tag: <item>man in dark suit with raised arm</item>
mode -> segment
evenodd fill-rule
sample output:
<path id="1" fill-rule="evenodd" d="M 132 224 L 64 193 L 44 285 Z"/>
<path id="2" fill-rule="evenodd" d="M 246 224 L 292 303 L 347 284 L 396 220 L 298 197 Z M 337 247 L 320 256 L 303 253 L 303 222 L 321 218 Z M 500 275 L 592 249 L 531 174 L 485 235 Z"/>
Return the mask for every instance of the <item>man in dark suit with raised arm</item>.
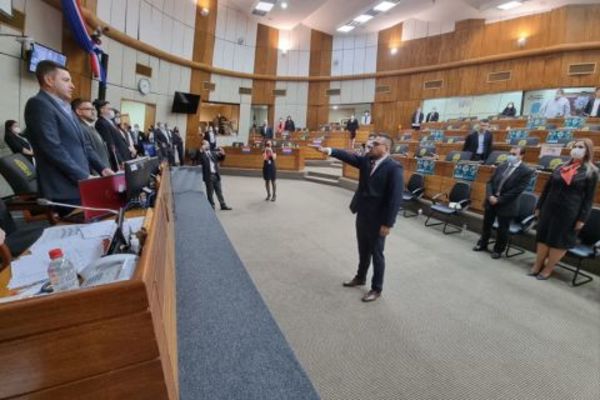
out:
<path id="1" fill-rule="evenodd" d="M 476 161 L 485 161 L 492 152 L 493 136 L 489 129 L 489 124 L 488 120 L 481 120 L 477 128 L 470 134 L 466 138 L 463 147 L 463 151 L 468 151 L 472 153 L 472 157 L 471 160 Z"/>
<path id="2" fill-rule="evenodd" d="M 525 147 L 513 146 L 506 162 L 498 166 L 486 186 L 485 209 L 482 234 L 477 244 L 472 250 L 477 251 L 486 251 L 494 222 L 497 218 L 498 222 L 497 237 L 491 257 L 495 259 L 500 258 L 505 249 L 508 242 L 508 232 L 511 219 L 517 216 L 519 212 L 518 198 L 528 186 L 534 173 L 532 169 L 526 166 L 522 161 L 525 151 Z"/>
<path id="3" fill-rule="evenodd" d="M 220 147 L 215 150 L 211 150 L 209 142 L 207 140 L 203 140 L 201 148 L 200 147 L 199 161 L 202 167 L 204 184 L 205 183 L 207 198 L 213 209 L 215 209 L 214 194 L 216 193 L 221 209 L 225 211 L 232 210 L 226 203 L 222 193 L 221 182 L 221 178 L 219 170 L 219 163 L 225 159 L 225 151 Z"/>
<path id="4" fill-rule="evenodd" d="M 337 149 L 318 147 L 320 151 L 349 164 L 359 169 L 359 185 L 350 205 L 351 212 L 357 214 L 356 227 L 359 255 L 359 266 L 355 277 L 342 285 L 348 287 L 361 286 L 365 284 L 368 270 L 372 259 L 374 270 L 371 285 L 371 290 L 361 299 L 365 302 L 373 301 L 380 297 L 383 287 L 385 264 L 384 251 L 385 239 L 394 225 L 402 201 L 403 185 L 403 167 L 389 156 L 393 141 L 386 135 L 376 135 L 367 144 L 367 152 L 365 156 L 361 156 Z"/>
<path id="5" fill-rule="evenodd" d="M 75 205 L 80 204 L 79 181 L 89 178 L 91 170 L 100 171 L 103 176 L 112 175 L 112 171 L 101 161 L 92 148 L 87 136 L 81 129 L 77 118 L 72 111 L 70 103 L 72 92 L 74 88 L 70 75 L 67 69 L 51 61 L 41 61 L 36 68 L 36 76 L 40 86 L 38 94 L 28 100 L 25 109 L 25 119 L 33 150 L 36 155 L 38 180 L 42 195 L 51 200 Z"/>

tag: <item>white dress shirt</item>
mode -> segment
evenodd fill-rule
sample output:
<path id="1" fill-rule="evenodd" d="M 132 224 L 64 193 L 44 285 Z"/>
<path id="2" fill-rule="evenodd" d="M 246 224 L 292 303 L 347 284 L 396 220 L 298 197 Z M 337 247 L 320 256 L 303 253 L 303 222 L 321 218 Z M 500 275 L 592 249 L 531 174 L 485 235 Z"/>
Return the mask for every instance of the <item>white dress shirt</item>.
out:
<path id="1" fill-rule="evenodd" d="M 594 116 L 594 117 L 598 115 L 598 110 L 600 106 L 600 99 L 598 98 L 597 97 L 594 101 L 591 113 L 590 112 L 590 116 Z"/>
<path id="2" fill-rule="evenodd" d="M 547 101 L 544 107 L 544 111 L 543 115 L 547 118 L 554 118 L 568 116 L 571 114 L 571 109 L 569 101 L 566 97 L 561 97 L 557 99 L 554 98 Z"/>
<path id="3" fill-rule="evenodd" d="M 485 133 L 478 133 L 478 146 L 476 154 L 480 155 L 483 154 L 484 154 L 485 150 L 484 146 L 485 142 Z"/>

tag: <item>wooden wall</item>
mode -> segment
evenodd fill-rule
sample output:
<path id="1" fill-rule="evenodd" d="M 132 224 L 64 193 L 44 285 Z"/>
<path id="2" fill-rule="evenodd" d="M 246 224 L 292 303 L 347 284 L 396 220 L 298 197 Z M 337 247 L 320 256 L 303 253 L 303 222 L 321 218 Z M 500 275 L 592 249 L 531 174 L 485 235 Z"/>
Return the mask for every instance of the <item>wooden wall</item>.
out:
<path id="1" fill-rule="evenodd" d="M 309 76 L 331 76 L 331 71 L 332 50 L 333 38 L 331 35 L 315 30 L 311 30 L 311 35 Z M 309 89 L 307 119 L 307 127 L 315 129 L 321 124 L 328 123 L 329 111 L 329 98 L 326 94 L 326 90 L 330 88 L 330 83 L 327 81 L 323 82 L 309 82 Z"/>
<path id="2" fill-rule="evenodd" d="M 204 63 L 212 65 L 216 26 L 217 14 L 217 0 L 202 0 L 197 3 L 194 40 L 193 61 Z M 204 89 L 203 82 L 210 82 L 211 74 L 202 70 L 192 69 L 190 85 L 190 92 L 201 96 L 201 102 L 196 114 L 188 116 L 187 121 L 186 144 L 186 149 L 197 149 L 200 145 L 200 137 L 198 133 L 198 129 L 200 121 L 200 111 L 202 107 L 202 102 L 208 101 L 210 92 Z M 202 16 L 201 11 L 203 7 L 209 8 L 209 14 L 206 16 Z"/>
<path id="3" fill-rule="evenodd" d="M 277 75 L 279 31 L 277 29 L 258 23 L 255 55 L 254 74 Z M 274 123 L 274 111 L 275 97 L 272 93 L 276 86 L 276 82 L 272 81 L 258 80 L 254 80 L 252 92 L 252 104 L 269 106 L 268 120 L 272 127 Z"/>
<path id="4" fill-rule="evenodd" d="M 472 95 L 517 90 L 530 90 L 566 86 L 596 86 L 600 82 L 600 51 L 585 51 L 563 52 L 546 55 L 519 57 L 517 52 L 545 48 L 565 43 L 577 43 L 597 40 L 600 35 L 600 5 L 577 6 L 565 7 L 546 13 L 484 25 L 484 20 L 468 20 L 457 23 L 455 31 L 447 34 L 401 42 L 402 24 L 395 26 L 379 33 L 378 72 L 407 68 L 415 68 L 516 52 L 516 57 L 508 61 L 488 62 L 484 59 L 479 64 L 437 70 L 377 79 L 377 86 L 388 85 L 391 90 L 387 93 L 375 93 L 374 118 L 376 129 L 395 133 L 399 125 L 408 126 L 411 114 L 424 99 L 431 98 Z M 567 72 L 569 64 L 589 61 L 599 63 L 594 75 L 569 76 Z M 488 73 L 511 70 L 512 76 L 508 81 L 488 83 Z M 438 89 L 424 89 L 425 81 L 443 79 L 443 86 Z M 522 34 L 528 37 L 527 43 L 521 51 L 515 42 Z M 394 46 L 399 51 L 393 56 L 389 50 Z"/>

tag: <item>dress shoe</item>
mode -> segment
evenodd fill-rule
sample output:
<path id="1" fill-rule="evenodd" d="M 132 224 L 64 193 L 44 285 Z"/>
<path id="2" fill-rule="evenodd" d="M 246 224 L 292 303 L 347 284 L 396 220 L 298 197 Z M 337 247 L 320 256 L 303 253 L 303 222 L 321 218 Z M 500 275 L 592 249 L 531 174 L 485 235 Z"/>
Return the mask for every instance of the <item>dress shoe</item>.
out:
<path id="1" fill-rule="evenodd" d="M 272 200 L 271 199 L 270 195 L 268 195 L 265 200 L 266 201 Z"/>
<path id="2" fill-rule="evenodd" d="M 527 276 L 536 277 L 538 277 L 536 276 L 540 273 L 539 272 L 535 272 L 529 271 L 527 274 Z"/>
<path id="3" fill-rule="evenodd" d="M 536 279 L 539 280 L 547 280 L 551 277 L 549 276 L 545 276 L 541 274 L 537 274 L 539 275 L 536 275 Z"/>
<path id="4" fill-rule="evenodd" d="M 477 244 L 472 250 L 476 252 L 487 251 L 487 246 L 483 246 L 479 244 Z"/>
<path id="5" fill-rule="evenodd" d="M 376 300 L 381 296 L 381 292 L 376 291 L 374 290 L 370 290 L 364 297 L 363 295 L 362 301 L 365 302 L 371 302 Z"/>
<path id="6" fill-rule="evenodd" d="M 232 208 L 227 206 L 223 206 L 222 205 L 221 210 L 225 211 L 232 210 Z"/>
<path id="7" fill-rule="evenodd" d="M 273 195 L 271 199 L 272 202 L 275 202 L 276 200 L 276 195 Z"/>
<path id="8" fill-rule="evenodd" d="M 353 278 L 351 281 L 343 282 L 343 286 L 346 287 L 350 287 L 363 286 L 365 285 L 365 281 L 358 280 L 357 278 Z"/>
<path id="9" fill-rule="evenodd" d="M 495 251 L 493 253 L 492 251 L 491 258 L 493 259 L 497 259 L 501 258 L 501 253 L 499 253 Z"/>

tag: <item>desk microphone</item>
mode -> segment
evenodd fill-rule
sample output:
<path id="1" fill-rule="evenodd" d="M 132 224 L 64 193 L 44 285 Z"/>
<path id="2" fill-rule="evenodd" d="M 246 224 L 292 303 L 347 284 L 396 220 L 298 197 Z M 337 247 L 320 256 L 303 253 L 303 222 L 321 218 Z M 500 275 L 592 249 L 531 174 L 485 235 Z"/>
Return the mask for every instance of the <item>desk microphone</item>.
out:
<path id="1" fill-rule="evenodd" d="M 44 198 L 37 198 L 37 204 L 43 206 L 56 206 L 74 209 L 86 210 L 91 211 L 105 212 L 110 213 L 115 215 L 119 215 L 120 211 L 112 209 L 105 208 L 87 207 L 89 206 L 76 205 L 64 203 L 55 202 Z"/>

